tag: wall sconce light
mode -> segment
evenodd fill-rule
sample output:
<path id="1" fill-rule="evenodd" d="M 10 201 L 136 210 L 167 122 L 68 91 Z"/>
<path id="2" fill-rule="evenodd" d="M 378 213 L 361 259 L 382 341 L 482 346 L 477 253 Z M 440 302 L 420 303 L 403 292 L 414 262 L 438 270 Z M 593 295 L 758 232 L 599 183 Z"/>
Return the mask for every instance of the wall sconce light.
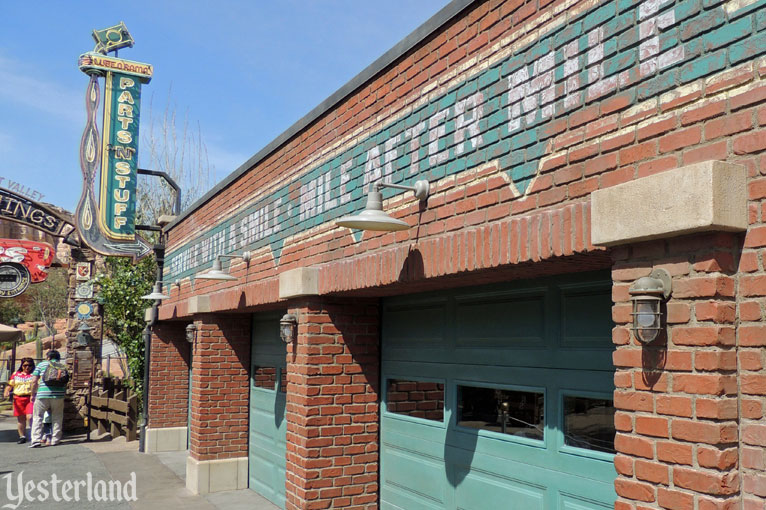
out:
<path id="1" fill-rule="evenodd" d="M 173 285 L 177 285 L 180 289 L 180 281 L 176 280 L 172 282 L 159 280 L 154 283 L 153 289 L 151 293 L 140 297 L 141 299 L 150 300 L 161 300 L 168 299 L 171 297 L 162 293 L 162 284 Z"/>
<path id="2" fill-rule="evenodd" d="M 192 344 L 194 343 L 196 336 L 197 329 L 196 324 L 192 323 L 188 325 L 187 325 L 185 329 L 186 335 L 186 341 Z"/>
<path id="3" fill-rule="evenodd" d="M 643 343 L 649 343 L 655 340 L 662 328 L 662 319 L 661 304 L 671 296 L 672 281 L 668 272 L 663 269 L 654 269 L 649 276 L 642 277 L 635 281 L 629 288 L 632 304 L 632 315 L 633 319 L 632 330 L 636 338 Z"/>
<path id="4" fill-rule="evenodd" d="M 297 317 L 293 314 L 285 314 L 280 320 L 280 337 L 284 343 L 288 344 L 296 340 L 297 333 Z"/>
<path id="5" fill-rule="evenodd" d="M 231 259 L 240 258 L 247 264 L 249 264 L 251 257 L 251 252 L 246 251 L 239 255 L 220 255 L 216 256 L 211 269 L 205 272 L 200 272 L 195 275 L 195 279 L 201 279 L 223 281 L 230 281 L 238 279 L 227 272 L 223 271 L 222 266 L 222 259 L 227 258 Z"/>
<path id="6" fill-rule="evenodd" d="M 94 340 L 90 332 L 94 328 L 91 328 L 84 320 L 80 324 L 76 338 L 78 345 L 83 346 L 87 346 Z"/>
<path id="7" fill-rule="evenodd" d="M 430 190 L 430 183 L 426 180 L 417 180 L 414 186 L 407 186 L 382 182 L 374 182 L 368 195 L 366 205 L 364 210 L 358 214 L 343 217 L 336 221 L 336 225 L 356 229 L 388 232 L 405 230 L 411 228 L 409 224 L 401 220 L 393 218 L 384 212 L 382 206 L 382 197 L 381 188 L 392 188 L 413 191 L 416 197 L 422 202 L 427 200 Z"/>

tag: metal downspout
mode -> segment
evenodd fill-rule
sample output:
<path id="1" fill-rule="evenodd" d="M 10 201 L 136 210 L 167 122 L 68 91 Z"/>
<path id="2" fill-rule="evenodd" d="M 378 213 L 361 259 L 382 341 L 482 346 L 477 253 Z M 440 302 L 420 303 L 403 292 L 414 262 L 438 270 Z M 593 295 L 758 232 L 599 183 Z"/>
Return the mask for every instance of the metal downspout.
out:
<path id="1" fill-rule="evenodd" d="M 146 429 L 150 418 L 148 409 L 149 405 L 150 365 L 151 353 L 151 343 L 152 327 L 156 324 L 158 316 L 158 308 L 160 303 L 157 299 L 152 305 L 151 318 L 147 321 L 143 332 L 144 348 L 144 364 L 143 385 L 142 408 L 142 421 L 139 442 L 139 452 L 145 452 Z M 165 246 L 163 242 L 154 246 L 155 257 L 157 262 L 157 282 L 162 280 L 164 265 L 164 254 Z"/>

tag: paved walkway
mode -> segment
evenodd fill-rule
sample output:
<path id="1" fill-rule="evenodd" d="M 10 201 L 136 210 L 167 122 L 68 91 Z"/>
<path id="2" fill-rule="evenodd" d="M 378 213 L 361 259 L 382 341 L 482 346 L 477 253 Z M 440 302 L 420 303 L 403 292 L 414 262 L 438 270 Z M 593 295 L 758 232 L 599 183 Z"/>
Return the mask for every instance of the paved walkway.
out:
<path id="1" fill-rule="evenodd" d="M 85 442 L 85 436 L 65 436 L 60 446 L 33 449 L 17 444 L 16 419 L 7 413 L 0 413 L 0 508 L 7 504 L 18 506 L 11 509 L 71 510 L 74 503 L 76 509 L 129 509 L 180 508 L 195 510 L 276 510 L 275 506 L 250 490 L 229 491 L 201 496 L 193 494 L 184 487 L 186 451 L 151 455 L 137 452 L 138 442 L 125 443 L 124 438 L 112 440 L 107 436 L 101 440 Z M 54 475 L 60 481 L 59 488 L 66 481 L 81 482 L 79 501 L 55 501 L 50 490 Z M 129 482 L 135 472 L 135 501 L 117 500 L 116 495 L 108 501 L 99 500 L 101 485 L 106 494 L 109 486 L 117 488 L 116 480 L 131 495 Z M 32 501 L 20 498 L 17 485 L 20 477 L 26 485 L 32 480 L 36 485 L 32 496 L 44 499 Z M 88 499 L 86 484 L 90 476 L 92 491 Z M 49 492 L 47 497 L 42 497 L 45 489 Z M 73 489 L 69 497 L 75 497 Z"/>

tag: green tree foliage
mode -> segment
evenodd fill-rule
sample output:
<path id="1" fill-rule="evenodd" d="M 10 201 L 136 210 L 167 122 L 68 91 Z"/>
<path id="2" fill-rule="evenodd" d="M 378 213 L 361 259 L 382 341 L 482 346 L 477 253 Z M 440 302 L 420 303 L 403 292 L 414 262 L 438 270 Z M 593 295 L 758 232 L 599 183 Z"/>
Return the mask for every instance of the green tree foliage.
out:
<path id="1" fill-rule="evenodd" d="M 156 273 L 156 263 L 152 257 L 147 257 L 135 264 L 129 258 L 106 257 L 105 273 L 96 279 L 101 287 L 99 294 L 103 302 L 105 335 L 109 337 L 126 353 L 130 375 L 129 384 L 137 392 L 141 393 L 144 371 L 144 344 L 142 334 L 145 326 L 144 311 L 150 303 L 140 297 L 150 292 Z"/>
<path id="2" fill-rule="evenodd" d="M 28 321 L 42 321 L 47 329 L 47 335 L 55 335 L 54 324 L 57 319 L 67 316 L 68 275 L 66 268 L 50 268 L 47 279 L 43 282 L 30 285 L 26 292 L 28 306 L 25 318 Z"/>
<path id="3" fill-rule="evenodd" d="M 127 355 L 130 374 L 130 383 L 136 391 L 142 392 L 144 364 L 144 346 L 142 333 L 145 326 L 144 317 L 145 309 L 152 305 L 151 301 L 141 300 L 140 296 L 150 292 L 156 277 L 156 263 L 150 255 L 135 265 L 128 259 L 107 257 L 105 276 L 98 278 L 101 286 L 100 295 L 104 301 L 105 333 L 115 341 Z M 189 127 L 188 115 L 184 115 L 183 120 L 177 118 L 174 104 L 169 93 L 164 112 L 160 118 L 154 115 L 151 100 L 148 106 L 148 128 L 143 133 L 141 157 L 142 167 L 166 172 L 182 189 L 181 210 L 185 209 L 212 186 L 214 169 L 209 162 L 199 126 L 195 129 Z M 144 176 L 139 179 L 137 191 L 136 222 L 142 224 L 154 224 L 162 214 L 173 214 L 174 201 L 171 190 L 163 181 L 155 177 Z M 156 232 L 140 232 L 150 243 L 157 243 L 161 241 Z"/>
<path id="4" fill-rule="evenodd" d="M 12 321 L 20 319 L 24 313 L 24 309 L 19 305 L 15 299 L 0 298 L 0 324 L 10 325 Z"/>

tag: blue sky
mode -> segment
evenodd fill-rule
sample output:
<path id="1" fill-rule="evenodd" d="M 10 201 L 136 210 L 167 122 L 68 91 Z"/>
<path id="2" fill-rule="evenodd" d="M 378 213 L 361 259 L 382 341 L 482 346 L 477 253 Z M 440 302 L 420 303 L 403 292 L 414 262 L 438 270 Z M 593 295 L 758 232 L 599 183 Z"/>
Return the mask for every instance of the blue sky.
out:
<path id="1" fill-rule="evenodd" d="M 82 180 L 78 157 L 79 142 L 85 122 L 84 95 L 88 77 L 77 69 L 77 56 L 93 49 L 91 30 L 105 28 L 124 21 L 136 42 L 135 47 L 121 50 L 119 57 L 153 64 L 155 76 L 143 90 L 142 130 L 146 132 L 150 99 L 154 116 L 160 116 L 169 100 L 181 118 L 185 113 L 193 126 L 198 123 L 218 182 L 448 3 L 448 0 L 222 0 L 217 2 L 168 0 L 116 2 L 41 0 L 3 0 L 0 18 L 0 174 L 2 187 L 12 180 L 44 195 L 42 200 L 73 211 L 79 198 Z"/>

